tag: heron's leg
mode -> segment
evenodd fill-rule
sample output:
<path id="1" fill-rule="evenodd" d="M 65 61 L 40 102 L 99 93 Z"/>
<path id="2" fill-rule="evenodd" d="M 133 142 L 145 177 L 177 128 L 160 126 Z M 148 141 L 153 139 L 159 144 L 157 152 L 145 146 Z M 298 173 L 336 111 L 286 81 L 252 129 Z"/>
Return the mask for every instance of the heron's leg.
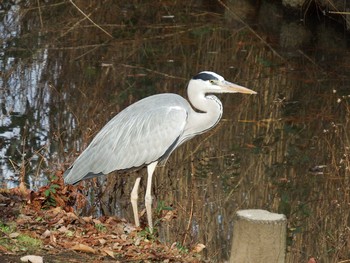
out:
<path id="1" fill-rule="evenodd" d="M 149 227 L 151 234 L 153 231 L 152 212 L 152 198 L 151 194 L 152 182 L 152 177 L 155 169 L 158 163 L 158 161 L 157 161 L 148 165 L 147 168 L 148 176 L 147 181 L 147 185 L 145 197 L 145 205 L 146 209 L 147 217 Z"/>
<path id="2" fill-rule="evenodd" d="M 137 202 L 138 198 L 138 192 L 140 181 L 140 179 L 142 178 L 138 177 L 135 182 L 134 186 L 131 193 L 131 197 L 130 198 L 133 210 L 134 218 L 136 227 L 138 227 L 140 226 L 138 210 Z"/>

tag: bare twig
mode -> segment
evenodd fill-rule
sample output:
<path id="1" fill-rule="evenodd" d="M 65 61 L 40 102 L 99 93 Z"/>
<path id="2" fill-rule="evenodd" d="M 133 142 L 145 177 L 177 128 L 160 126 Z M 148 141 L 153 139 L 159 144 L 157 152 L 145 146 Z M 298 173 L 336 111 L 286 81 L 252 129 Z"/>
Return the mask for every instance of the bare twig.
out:
<path id="1" fill-rule="evenodd" d="M 39 16 L 41 28 L 43 28 L 43 24 L 42 15 L 40 2 L 41 1 L 37 0 L 39 15 Z"/>
<path id="2" fill-rule="evenodd" d="M 63 1 L 59 3 L 49 4 L 42 6 L 35 7 L 23 8 L 22 10 L 26 11 L 30 11 L 38 9 L 42 9 L 46 8 L 57 7 L 62 5 L 66 5 L 68 3 L 65 1 Z"/>
<path id="3" fill-rule="evenodd" d="M 183 239 L 182 245 L 184 246 L 185 245 L 188 234 L 190 232 L 191 224 L 192 224 L 193 212 L 194 205 L 193 198 L 192 198 L 191 202 L 191 206 L 190 217 L 188 221 L 187 227 L 186 228 L 185 235 Z"/>
<path id="4" fill-rule="evenodd" d="M 303 50 L 298 49 L 298 52 L 302 55 L 312 64 L 316 67 L 321 70 L 321 72 L 325 73 L 321 66 L 320 66 L 309 56 L 302 51 Z"/>
<path id="5" fill-rule="evenodd" d="M 76 60 L 74 61 L 78 60 L 88 54 L 94 51 L 100 47 L 101 46 L 96 46 L 91 49 L 87 51 L 75 58 L 72 60 Z M 100 45 L 104 45 L 103 46 L 108 44 L 109 40 L 107 41 L 106 41 Z"/>
<path id="6" fill-rule="evenodd" d="M 350 12 L 346 12 L 336 11 L 329 11 L 326 13 L 333 14 L 346 15 L 350 15 Z"/>
<path id="7" fill-rule="evenodd" d="M 176 76 L 171 75 L 158 71 L 150 69 L 140 66 L 136 66 L 125 64 L 121 64 L 121 66 L 128 68 L 142 69 L 143 70 L 156 74 L 164 76 L 170 78 L 177 79 L 186 80 L 186 78 L 184 78 Z"/>
<path id="8" fill-rule="evenodd" d="M 113 36 L 97 24 L 87 15 L 71 0 L 70 0 L 71 4 L 87 19 L 98 28 L 110 37 L 113 38 Z"/>
<path id="9" fill-rule="evenodd" d="M 85 17 L 81 19 L 78 21 L 66 31 L 59 36 L 62 37 L 64 36 L 77 27 L 81 22 L 86 20 L 86 16 Z M 91 14 L 90 12 L 87 16 L 90 16 Z"/>

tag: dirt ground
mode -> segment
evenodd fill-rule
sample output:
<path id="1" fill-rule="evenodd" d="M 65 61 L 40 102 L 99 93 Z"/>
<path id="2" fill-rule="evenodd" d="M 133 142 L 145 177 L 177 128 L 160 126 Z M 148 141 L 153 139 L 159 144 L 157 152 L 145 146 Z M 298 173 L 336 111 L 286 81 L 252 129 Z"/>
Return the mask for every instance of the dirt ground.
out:
<path id="1" fill-rule="evenodd" d="M 111 263 L 111 262 L 115 263 L 119 261 L 118 260 L 108 259 L 107 257 L 99 256 L 92 256 L 88 254 L 69 251 L 64 252 L 64 251 L 60 252 L 56 254 L 51 254 L 44 251 L 41 252 L 36 255 L 42 256 L 45 263 L 63 263 L 67 262 L 78 263 L 84 262 L 89 263 L 102 262 Z M 12 255 L 0 254 L 0 262 L 12 263 L 16 263 L 21 262 L 20 258 L 25 255 L 24 253 L 21 255 Z M 124 261 L 120 261 L 118 262 L 123 262 Z"/>

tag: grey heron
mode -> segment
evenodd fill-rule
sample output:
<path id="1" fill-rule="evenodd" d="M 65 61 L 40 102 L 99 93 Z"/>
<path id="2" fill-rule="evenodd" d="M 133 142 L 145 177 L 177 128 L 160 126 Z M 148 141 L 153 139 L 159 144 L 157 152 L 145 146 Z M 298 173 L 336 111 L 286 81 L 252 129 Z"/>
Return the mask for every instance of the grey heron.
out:
<path id="1" fill-rule="evenodd" d="M 85 179 L 108 174 L 113 171 L 140 168 L 146 165 L 148 174 L 145 198 L 145 205 L 149 228 L 151 232 L 153 228 L 151 209 L 152 203 L 151 190 L 152 176 L 157 165 L 164 165 L 167 159 L 174 150 L 186 141 L 213 128 L 220 121 L 223 111 L 223 106 L 219 99 L 211 94 L 220 93 L 235 93 L 256 94 L 256 92 L 225 80 L 222 76 L 210 71 L 203 71 L 194 76 L 188 83 L 187 91 L 189 102 L 180 95 L 169 93 L 160 94 L 147 97 L 127 107 L 108 122 L 97 134 L 89 145 L 68 169 L 64 174 L 64 180 L 66 184 L 75 184 Z M 137 178 L 130 199 L 132 204 L 136 226 L 140 226 L 137 207 L 138 191 L 140 178 Z"/>

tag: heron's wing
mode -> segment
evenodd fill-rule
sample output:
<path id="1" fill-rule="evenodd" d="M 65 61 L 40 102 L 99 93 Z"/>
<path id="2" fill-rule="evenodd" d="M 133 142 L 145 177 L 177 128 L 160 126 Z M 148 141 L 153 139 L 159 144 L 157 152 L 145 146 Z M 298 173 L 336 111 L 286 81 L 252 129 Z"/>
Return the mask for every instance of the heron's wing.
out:
<path id="1" fill-rule="evenodd" d="M 108 123 L 102 129 L 96 136 L 88 147 L 78 158 L 67 173 L 67 175 L 65 179 L 66 183 L 75 183 L 83 179 L 99 174 L 107 174 L 115 170 L 123 170 L 141 166 L 155 161 L 161 158 L 175 147 L 177 142 L 183 133 L 184 128 L 186 124 L 188 112 L 188 103 L 182 98 L 177 101 L 165 101 L 157 96 L 155 100 L 150 97 L 130 106 L 116 116 Z"/>

